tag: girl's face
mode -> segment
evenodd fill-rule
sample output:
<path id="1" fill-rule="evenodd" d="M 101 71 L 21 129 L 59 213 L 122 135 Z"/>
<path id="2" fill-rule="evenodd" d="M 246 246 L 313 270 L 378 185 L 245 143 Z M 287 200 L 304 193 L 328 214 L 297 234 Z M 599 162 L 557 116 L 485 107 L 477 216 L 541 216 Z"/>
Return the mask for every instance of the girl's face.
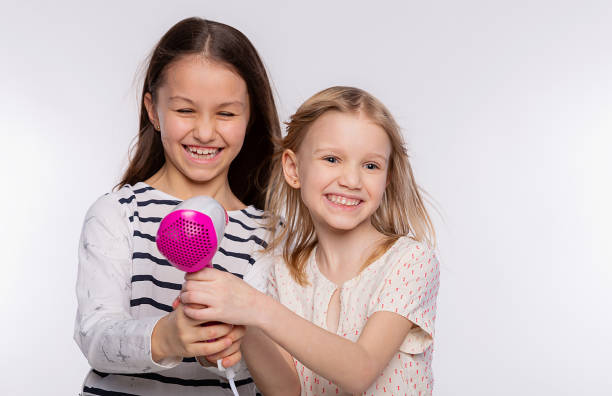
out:
<path id="1" fill-rule="evenodd" d="M 230 164 L 240 151 L 243 143 L 250 114 L 248 90 L 245 81 L 235 72 L 226 65 L 212 61 L 197 55 L 189 55 L 171 63 L 164 72 L 164 81 L 158 89 L 154 103 L 150 94 L 145 95 L 145 104 L 150 118 L 160 132 L 165 154 L 167 171 L 182 178 L 189 183 L 215 182 L 226 183 Z"/>
<path id="2" fill-rule="evenodd" d="M 326 226 L 335 231 L 348 231 L 363 227 L 371 227 L 371 217 L 379 206 L 387 183 L 388 163 L 391 150 L 391 144 L 386 132 L 361 113 L 354 114 L 329 111 L 317 119 L 310 127 L 296 154 L 288 149 L 283 156 L 283 165 L 287 182 L 295 188 L 300 188 L 301 198 L 312 216 L 315 226 Z"/>

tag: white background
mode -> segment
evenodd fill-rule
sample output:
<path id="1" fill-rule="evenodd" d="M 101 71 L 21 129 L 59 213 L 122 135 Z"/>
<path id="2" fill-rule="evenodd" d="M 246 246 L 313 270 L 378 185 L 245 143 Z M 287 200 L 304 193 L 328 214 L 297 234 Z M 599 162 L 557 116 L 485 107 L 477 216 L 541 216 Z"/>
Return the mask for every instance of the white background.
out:
<path id="1" fill-rule="evenodd" d="M 89 366 L 71 338 L 75 308 L 76 249 L 83 215 L 96 198 L 112 188 L 125 167 L 128 146 L 137 129 L 138 71 L 146 55 L 169 27 L 184 17 L 196 15 L 234 25 L 251 39 L 265 61 L 277 91 L 280 115 L 283 121 L 310 95 L 333 84 L 355 85 L 370 91 L 387 104 L 404 129 L 417 179 L 436 201 L 441 214 L 433 214 L 438 231 L 442 271 L 434 362 L 436 395 L 612 395 L 612 323 L 611 314 L 612 258 L 609 227 L 612 222 L 612 3 L 605 1 L 536 1 L 334 2 L 172 1 L 108 2 L 2 2 L 0 21 L 0 110 L 2 193 L 0 304 L 2 309 L 0 376 L 0 395 L 76 395 Z"/>

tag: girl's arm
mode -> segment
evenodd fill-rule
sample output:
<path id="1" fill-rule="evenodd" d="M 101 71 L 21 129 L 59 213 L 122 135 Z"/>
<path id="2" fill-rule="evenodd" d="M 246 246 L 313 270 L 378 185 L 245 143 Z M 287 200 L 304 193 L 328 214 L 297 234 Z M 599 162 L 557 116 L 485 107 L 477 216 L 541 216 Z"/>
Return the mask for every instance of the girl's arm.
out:
<path id="1" fill-rule="evenodd" d="M 337 384 L 342 390 L 352 393 L 362 393 L 374 382 L 398 350 L 413 324 L 407 319 L 392 312 L 376 312 L 368 320 L 357 342 L 352 341 L 328 331 L 300 317 L 278 302 L 273 301 L 265 304 L 262 310 L 269 312 L 260 322 L 262 330 L 282 346 L 292 353 L 295 358 L 315 372 Z"/>
<path id="2" fill-rule="evenodd" d="M 177 329 L 181 329 L 183 334 L 187 334 L 185 322 L 201 323 L 182 316 L 180 325 L 172 327 L 178 321 L 169 319 L 177 319 L 177 314 L 163 315 L 145 318 L 133 318 L 130 313 L 131 283 L 131 242 L 132 234 L 127 217 L 122 212 L 122 208 L 113 195 L 105 195 L 96 202 L 87 213 L 82 232 L 79 247 L 79 264 L 76 290 L 78 302 L 78 308 L 75 323 L 74 338 L 92 367 L 103 372 L 116 373 L 138 373 L 159 371 L 175 366 L 181 359 L 177 349 L 169 346 L 172 339 L 176 340 Z M 229 341 L 220 339 L 218 343 L 206 343 L 200 342 L 202 355 L 207 355 L 220 351 Z M 162 343 L 155 343 L 154 330 L 160 330 L 166 325 L 161 332 L 167 335 Z M 201 331 L 197 338 L 204 340 L 216 337 L 208 334 L 206 329 Z M 212 329 L 225 334 L 230 326 Z M 162 345 L 161 351 L 156 354 L 155 347 Z"/>
<path id="3" fill-rule="evenodd" d="M 371 316 L 357 342 L 353 342 L 319 327 L 297 315 L 271 297 L 258 292 L 234 276 L 212 269 L 206 269 L 188 276 L 181 295 L 182 303 L 196 303 L 208 306 L 204 309 L 195 309 L 185 308 L 185 313 L 194 319 L 201 320 L 219 320 L 229 323 L 238 323 L 259 328 L 271 339 L 305 365 L 322 376 L 336 383 L 345 391 L 352 393 L 360 393 L 367 389 L 388 364 L 390 360 L 398 350 L 413 324 L 403 316 L 389 312 L 376 312 Z M 268 357 L 254 362 L 254 368 Z M 267 375 L 274 375 L 274 371 L 270 370 Z"/>
<path id="4" fill-rule="evenodd" d="M 251 326 L 247 328 L 247 333 L 242 342 L 242 349 L 249 371 L 254 379 L 257 386 L 266 396 L 272 396 L 299 395 L 301 389 L 293 358 L 290 354 L 273 341 L 263 332 L 258 328 Z"/>
<path id="5" fill-rule="evenodd" d="M 104 195 L 90 209 L 85 218 L 78 250 L 79 262 L 76 289 L 78 306 L 75 324 L 74 339 L 79 346 L 92 368 L 105 372 L 116 373 L 138 373 L 148 371 L 159 371 L 171 366 L 157 365 L 151 359 L 151 334 L 159 317 L 136 320 L 129 315 L 131 284 L 131 239 L 129 226 L 122 215 L 122 208 L 112 195 Z"/>
<path id="6" fill-rule="evenodd" d="M 368 320 L 358 340 L 354 342 L 326 330 L 300 317 L 278 302 L 272 300 L 262 304 L 262 311 L 269 312 L 261 318 L 260 325 L 263 331 L 282 346 L 291 352 L 293 356 L 303 364 L 319 374 L 337 384 L 342 390 L 352 393 L 361 393 L 367 389 L 381 373 L 398 350 L 413 324 L 408 319 L 390 312 L 376 312 Z"/>

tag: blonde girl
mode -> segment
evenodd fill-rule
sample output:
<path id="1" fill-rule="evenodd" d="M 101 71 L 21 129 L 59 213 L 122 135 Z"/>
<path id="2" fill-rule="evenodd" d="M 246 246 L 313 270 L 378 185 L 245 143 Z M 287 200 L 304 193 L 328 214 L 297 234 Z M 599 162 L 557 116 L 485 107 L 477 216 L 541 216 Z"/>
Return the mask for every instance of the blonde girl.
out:
<path id="1" fill-rule="evenodd" d="M 438 262 L 430 247 L 434 244 L 434 231 L 413 176 L 399 127 L 383 104 L 363 90 L 347 87 L 332 87 L 316 94 L 304 103 L 288 123 L 287 136 L 276 146 L 276 159 L 267 196 L 267 208 L 270 213 L 284 214 L 285 224 L 277 229 L 267 257 L 258 262 L 257 267 L 270 269 L 267 297 L 247 285 L 210 268 L 189 276 L 181 294 L 181 302 L 207 305 L 205 309 L 184 308 L 186 315 L 199 320 L 213 319 L 249 326 L 241 348 L 257 384 L 267 395 L 333 395 L 340 394 L 387 395 L 424 395 L 432 393 L 433 377 L 431 369 L 436 300 L 439 283 Z"/>

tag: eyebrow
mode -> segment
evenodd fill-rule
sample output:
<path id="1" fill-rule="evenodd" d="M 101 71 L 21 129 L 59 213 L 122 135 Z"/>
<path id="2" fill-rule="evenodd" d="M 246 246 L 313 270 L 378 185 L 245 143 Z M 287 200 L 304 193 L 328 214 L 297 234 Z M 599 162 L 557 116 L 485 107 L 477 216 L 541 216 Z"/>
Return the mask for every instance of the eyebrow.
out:
<path id="1" fill-rule="evenodd" d="M 237 106 L 245 107 L 245 104 L 241 101 L 235 100 L 237 101 L 225 102 L 220 104 L 219 107 L 224 107 L 234 105 L 239 105 Z"/>
<path id="2" fill-rule="evenodd" d="M 193 104 L 194 103 L 191 99 L 181 96 L 173 96 L 168 99 L 170 100 L 182 100 Z"/>
<path id="3" fill-rule="evenodd" d="M 242 101 L 235 100 L 237 101 L 224 102 L 218 105 L 218 107 L 224 107 L 233 105 L 237 105 L 243 107 L 244 109 L 245 105 Z M 195 104 L 196 103 L 192 100 L 188 98 L 178 95 L 180 96 L 173 96 L 168 99 L 171 100 L 180 100 L 185 101 L 191 104 Z"/>
<path id="4" fill-rule="evenodd" d="M 313 152 L 314 155 L 318 155 L 323 153 L 327 153 L 340 154 L 338 151 L 331 148 L 320 148 L 322 149 L 318 149 Z M 384 163 L 388 162 L 388 158 L 386 156 L 376 153 L 368 153 L 367 152 L 366 157 L 376 157 L 383 161 Z"/>

